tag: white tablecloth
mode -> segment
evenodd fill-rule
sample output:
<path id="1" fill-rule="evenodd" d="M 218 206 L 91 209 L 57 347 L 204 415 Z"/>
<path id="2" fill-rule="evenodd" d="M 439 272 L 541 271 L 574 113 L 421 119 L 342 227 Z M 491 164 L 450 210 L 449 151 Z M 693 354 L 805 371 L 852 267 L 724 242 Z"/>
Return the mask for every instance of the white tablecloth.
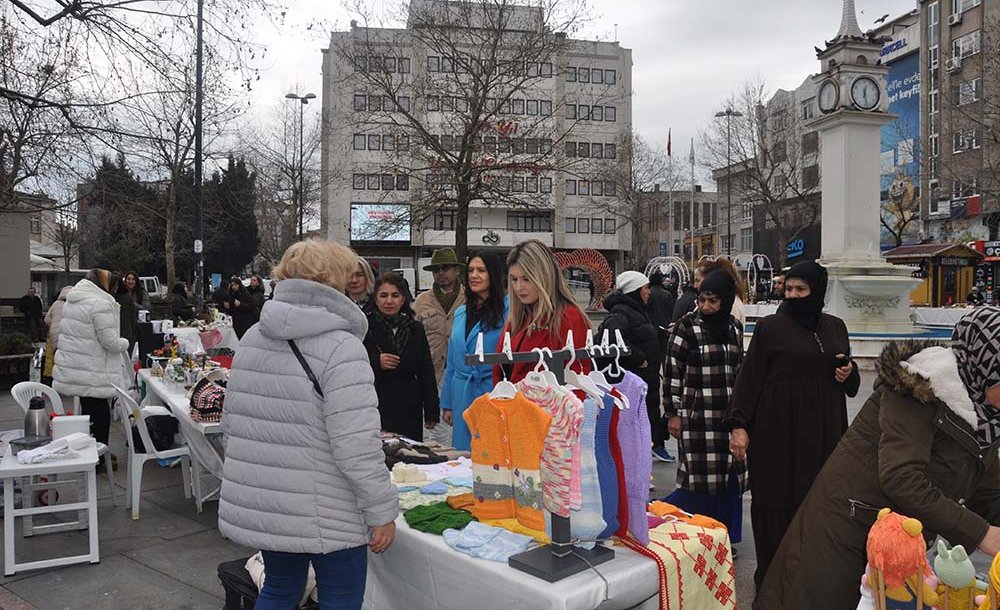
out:
<path id="1" fill-rule="evenodd" d="M 555 583 L 550 583 L 514 569 L 503 563 L 468 557 L 448 547 L 442 537 L 412 530 L 399 516 L 394 543 L 385 554 L 369 554 L 364 610 L 588 610 L 657 609 L 658 580 L 656 563 L 624 547 L 615 547 L 615 559 L 596 567 L 609 582 L 609 599 L 604 603 L 604 582 L 590 569 Z"/>
<path id="2" fill-rule="evenodd" d="M 943 327 L 951 328 L 966 315 L 974 311 L 974 308 L 942 308 L 916 307 L 911 309 L 911 316 L 915 324 L 924 326 Z"/>
<path id="3" fill-rule="evenodd" d="M 195 422 L 190 415 L 190 404 L 182 384 L 165 381 L 161 378 L 152 377 L 149 369 L 140 369 L 139 374 L 140 383 L 146 383 L 146 404 L 167 406 L 178 420 L 180 430 L 190 449 L 193 459 L 197 460 L 204 470 L 221 479 L 223 468 L 223 457 L 221 453 L 221 425 L 217 423 L 207 423 Z"/>

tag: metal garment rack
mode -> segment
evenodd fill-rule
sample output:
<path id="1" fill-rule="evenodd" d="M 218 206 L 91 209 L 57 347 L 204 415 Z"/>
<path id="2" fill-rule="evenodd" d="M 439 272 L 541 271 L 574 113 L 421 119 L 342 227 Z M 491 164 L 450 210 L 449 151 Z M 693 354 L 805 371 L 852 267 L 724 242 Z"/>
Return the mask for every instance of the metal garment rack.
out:
<path id="1" fill-rule="evenodd" d="M 533 549 L 510 557 L 508 563 L 511 567 L 550 582 L 555 582 L 613 559 L 616 554 L 613 549 L 598 544 L 589 550 L 572 545 L 570 531 L 570 519 L 550 513 L 551 525 L 551 544 Z M 608 345 L 592 346 L 592 336 L 588 336 L 588 347 L 574 349 L 571 335 L 566 348 L 556 351 L 546 350 L 540 355 L 538 351 L 530 352 L 509 352 L 509 334 L 505 339 L 505 351 L 498 353 L 479 353 L 466 355 L 466 365 L 489 365 L 534 362 L 543 362 L 555 376 L 560 385 L 565 384 L 564 373 L 566 364 L 572 360 L 592 360 L 594 350 L 609 350 Z M 613 345 L 620 355 L 628 354 L 628 348 L 620 345 Z M 483 337 L 480 333 L 479 345 Z"/>

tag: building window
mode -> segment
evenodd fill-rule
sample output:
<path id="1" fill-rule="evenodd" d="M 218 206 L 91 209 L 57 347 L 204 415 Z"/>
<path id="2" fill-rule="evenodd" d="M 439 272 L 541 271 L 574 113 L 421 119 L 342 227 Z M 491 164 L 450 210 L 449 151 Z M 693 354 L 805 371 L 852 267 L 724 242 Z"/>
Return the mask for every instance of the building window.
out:
<path id="1" fill-rule="evenodd" d="M 577 195 L 577 184 L 575 180 L 566 180 L 566 195 Z"/>
<path id="2" fill-rule="evenodd" d="M 953 14 L 959 14 L 970 9 L 980 5 L 982 0 L 953 0 L 952 4 L 953 10 Z"/>
<path id="3" fill-rule="evenodd" d="M 540 193 L 552 193 L 552 179 L 547 177 L 541 177 L 540 180 Z"/>
<path id="4" fill-rule="evenodd" d="M 814 110 L 815 98 L 811 98 L 801 103 L 801 116 L 802 120 L 809 120 L 814 118 Z"/>
<path id="5" fill-rule="evenodd" d="M 598 218 L 593 218 L 595 219 L 591 219 L 590 225 L 592 234 L 603 234 L 603 224 L 602 219 Z"/>
<path id="6" fill-rule="evenodd" d="M 577 157 L 577 143 L 572 141 L 567 141 L 565 144 L 566 157 Z"/>
<path id="7" fill-rule="evenodd" d="M 551 63 L 545 62 L 540 64 L 540 76 L 544 78 L 551 78 L 553 75 L 553 67 Z"/>
<path id="8" fill-rule="evenodd" d="M 577 156 L 583 158 L 590 158 L 590 142 L 579 142 L 577 145 Z"/>
<path id="9" fill-rule="evenodd" d="M 577 219 L 568 217 L 564 221 L 565 233 L 570 234 L 577 232 Z"/>
<path id="10" fill-rule="evenodd" d="M 367 71 L 367 56 L 363 55 L 356 55 L 353 59 L 354 67 L 355 71 L 363 73 Z"/>
<path id="11" fill-rule="evenodd" d="M 935 134 L 928 137 L 931 158 L 939 157 L 940 153 L 940 140 L 938 134 Z"/>
<path id="12" fill-rule="evenodd" d="M 442 57 L 440 64 L 440 72 L 453 73 L 457 70 L 456 69 L 455 63 L 452 58 Z"/>
<path id="13" fill-rule="evenodd" d="M 397 173 L 395 177 L 395 190 L 405 191 L 409 190 L 408 174 L 401 173 Z"/>
<path id="14" fill-rule="evenodd" d="M 384 57 L 383 60 L 383 67 L 384 71 L 388 73 L 395 73 L 397 68 L 396 63 L 396 57 Z"/>
<path id="15" fill-rule="evenodd" d="M 381 174 L 381 190 L 387 191 L 394 190 L 395 184 L 395 180 L 393 174 Z"/>
<path id="16" fill-rule="evenodd" d="M 578 82 L 583 83 L 590 83 L 590 69 L 585 67 L 580 67 L 578 70 Z"/>
<path id="17" fill-rule="evenodd" d="M 977 101 L 981 99 L 981 78 L 975 78 L 973 79 L 961 82 L 953 88 L 954 104 L 957 106 L 962 106 Z"/>
<path id="18" fill-rule="evenodd" d="M 371 134 L 367 136 L 367 146 L 368 150 L 376 151 L 380 150 L 381 138 L 378 134 Z"/>
<path id="19" fill-rule="evenodd" d="M 406 74 L 411 73 L 411 63 L 410 58 L 406 57 L 398 58 L 397 64 L 399 73 Z"/>
<path id="20" fill-rule="evenodd" d="M 365 174 L 353 174 L 353 190 L 364 190 L 366 187 L 366 178 Z"/>
<path id="21" fill-rule="evenodd" d="M 592 106 L 591 116 L 591 120 L 596 121 L 604 121 L 603 112 L 603 107 L 598 105 Z"/>
<path id="22" fill-rule="evenodd" d="M 784 140 L 774 143 L 772 150 L 772 163 L 777 164 L 781 163 L 787 160 L 787 153 L 786 144 Z"/>
<path id="23" fill-rule="evenodd" d="M 353 107 L 355 111 L 365 111 L 367 108 L 367 96 L 363 94 L 355 94 L 353 98 Z"/>
<path id="24" fill-rule="evenodd" d="M 604 148 L 605 156 L 606 159 L 616 159 L 616 144 L 606 144 Z"/>
<path id="25" fill-rule="evenodd" d="M 577 120 L 577 109 L 576 105 L 572 104 L 566 104 L 566 118 L 570 120 Z"/>
<path id="26" fill-rule="evenodd" d="M 594 158 L 603 158 L 604 156 L 603 144 L 599 143 L 591 143 L 591 156 Z"/>
<path id="27" fill-rule="evenodd" d="M 537 116 L 539 112 L 539 100 L 530 100 L 530 99 L 526 101 L 526 114 L 530 116 Z"/>
<path id="28" fill-rule="evenodd" d="M 611 181 L 605 181 L 604 184 L 604 196 L 616 196 L 616 183 Z"/>
<path id="29" fill-rule="evenodd" d="M 405 112 L 409 112 L 411 109 L 411 101 L 410 97 L 406 96 L 400 96 L 397 98 L 398 108 Z"/>
<path id="30" fill-rule="evenodd" d="M 456 211 L 452 209 L 438 208 L 440 209 L 435 210 L 430 218 L 430 227 L 435 230 L 444 231 L 454 230 Z"/>
<path id="31" fill-rule="evenodd" d="M 703 202 L 702 207 L 703 208 L 702 215 L 702 226 L 707 227 L 712 225 L 712 204 L 709 202 Z"/>
<path id="32" fill-rule="evenodd" d="M 379 190 L 380 184 L 380 174 L 367 174 L 367 190 Z"/>
<path id="33" fill-rule="evenodd" d="M 953 152 L 956 153 L 979 148 L 978 136 L 978 132 L 977 128 L 969 128 L 965 129 L 957 129 L 954 133 L 954 141 Z"/>
<path id="34" fill-rule="evenodd" d="M 940 12 L 938 2 L 934 2 L 928 5 L 927 13 L 928 33 L 928 40 L 932 46 L 937 44 L 940 39 L 939 34 Z"/>
<path id="35" fill-rule="evenodd" d="M 368 111 L 383 111 L 383 101 L 382 96 L 378 95 L 368 95 Z"/>
<path id="36" fill-rule="evenodd" d="M 953 42 L 953 57 L 964 58 L 979 53 L 981 49 L 981 31 L 978 30 L 955 39 Z"/>
<path id="37" fill-rule="evenodd" d="M 953 198 L 968 197 L 976 194 L 978 190 L 977 185 L 977 180 L 973 178 L 969 180 L 965 180 L 957 179 L 953 180 Z"/>
<path id="38" fill-rule="evenodd" d="M 590 120 L 590 106 L 586 105 L 577 105 L 578 119 L 584 121 Z"/>
<path id="39" fill-rule="evenodd" d="M 572 66 L 568 66 L 565 71 L 565 82 L 577 82 L 577 68 Z"/>
<path id="40" fill-rule="evenodd" d="M 803 168 L 803 188 L 807 190 L 813 189 L 819 187 L 819 166 L 815 164 Z"/>
<path id="41" fill-rule="evenodd" d="M 525 178 L 522 176 L 514 176 L 511 180 L 511 192 L 516 193 L 523 193 L 525 188 Z"/>
<path id="42" fill-rule="evenodd" d="M 614 234 L 616 231 L 616 219 L 610 218 L 606 218 L 604 221 L 604 232 L 607 234 Z"/>
<path id="43" fill-rule="evenodd" d="M 819 144 L 818 132 L 813 131 L 813 132 L 804 133 L 801 139 L 802 153 L 805 155 L 818 154 Z"/>
<path id="44" fill-rule="evenodd" d="M 604 80 L 603 78 L 604 74 L 603 70 L 598 68 L 593 68 L 591 71 L 591 82 L 595 84 L 603 84 Z"/>
<path id="45" fill-rule="evenodd" d="M 577 225 L 577 232 L 583 234 L 590 234 L 590 222 L 589 218 L 579 218 Z"/>
<path id="46" fill-rule="evenodd" d="M 441 64 L 440 57 L 436 56 L 427 56 L 427 72 L 441 72 Z"/>
<path id="47" fill-rule="evenodd" d="M 596 196 L 603 196 L 604 192 L 603 191 L 603 181 L 591 181 L 591 195 Z"/>
<path id="48" fill-rule="evenodd" d="M 605 84 L 612 85 L 616 84 L 616 71 L 612 69 L 605 69 L 604 72 L 604 80 Z"/>
<path id="49" fill-rule="evenodd" d="M 740 228 L 740 250 L 743 252 L 752 252 L 753 249 L 752 228 Z"/>
<path id="50" fill-rule="evenodd" d="M 538 193 L 539 187 L 539 181 L 538 177 L 530 176 L 525 178 L 525 192 L 532 194 Z"/>
<path id="51" fill-rule="evenodd" d="M 742 220 L 749 221 L 753 219 L 753 204 L 742 204 Z"/>
<path id="52" fill-rule="evenodd" d="M 363 134 L 354 134 L 353 139 L 353 150 L 366 150 L 366 136 Z"/>
<path id="53" fill-rule="evenodd" d="M 507 212 L 507 228 L 509 231 L 522 232 L 552 232 L 552 219 L 551 212 L 545 211 L 532 211 L 530 212 Z"/>
<path id="54" fill-rule="evenodd" d="M 928 104 L 929 112 L 932 114 L 939 112 L 940 106 L 940 95 L 936 90 L 928 93 Z"/>
<path id="55" fill-rule="evenodd" d="M 590 195 L 590 185 L 589 181 L 585 180 L 577 180 L 577 193 L 580 195 Z"/>
<path id="56" fill-rule="evenodd" d="M 390 134 L 386 134 L 381 137 L 382 143 L 382 150 L 387 151 L 391 151 L 395 149 L 395 138 Z"/>
<path id="57" fill-rule="evenodd" d="M 539 114 L 543 116 L 552 116 L 552 100 L 539 100 Z"/>
<path id="58" fill-rule="evenodd" d="M 616 107 L 612 106 L 606 106 L 604 109 L 604 120 L 610 122 L 616 122 Z"/>

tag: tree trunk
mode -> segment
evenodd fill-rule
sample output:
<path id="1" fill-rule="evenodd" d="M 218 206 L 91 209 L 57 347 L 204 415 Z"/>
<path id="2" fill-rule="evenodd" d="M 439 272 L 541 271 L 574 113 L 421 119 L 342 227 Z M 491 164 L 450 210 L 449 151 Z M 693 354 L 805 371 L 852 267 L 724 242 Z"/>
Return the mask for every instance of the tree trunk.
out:
<path id="1" fill-rule="evenodd" d="M 467 186 L 459 184 L 458 189 L 457 206 L 455 222 L 455 250 L 458 261 L 465 261 L 468 249 L 468 221 L 471 193 Z"/>
<path id="2" fill-rule="evenodd" d="M 175 217 L 177 198 L 177 191 L 180 180 L 180 172 L 174 169 L 171 173 L 171 183 L 167 200 L 166 212 L 165 237 L 165 262 L 168 293 L 177 281 L 174 255 L 175 251 L 174 232 Z"/>

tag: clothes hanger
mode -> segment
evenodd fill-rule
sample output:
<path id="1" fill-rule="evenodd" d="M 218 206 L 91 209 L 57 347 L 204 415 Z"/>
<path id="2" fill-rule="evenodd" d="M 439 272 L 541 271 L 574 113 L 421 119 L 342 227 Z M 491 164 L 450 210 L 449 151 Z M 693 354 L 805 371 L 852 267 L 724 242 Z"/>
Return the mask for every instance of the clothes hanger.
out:
<path id="1" fill-rule="evenodd" d="M 571 355 L 570 359 L 567 363 L 564 375 L 567 385 L 577 388 L 598 400 L 603 400 L 603 394 L 599 389 L 594 382 L 584 375 L 578 375 L 571 367 L 576 359 L 576 353 L 573 338 L 573 330 L 567 331 L 567 343 L 565 349 L 569 350 Z M 592 334 L 590 338 L 592 342 Z"/>
<path id="2" fill-rule="evenodd" d="M 496 384 L 490 394 L 491 399 L 512 399 L 516 396 L 517 388 L 507 379 L 504 367 L 501 364 L 500 369 L 502 376 L 502 380 Z M 512 362 L 513 360 L 510 342 L 511 340 L 509 332 L 505 332 L 502 351 Z M 482 348 L 482 333 L 480 333 L 477 344 L 477 354 L 481 360 L 484 358 L 482 352 L 478 351 Z"/>

